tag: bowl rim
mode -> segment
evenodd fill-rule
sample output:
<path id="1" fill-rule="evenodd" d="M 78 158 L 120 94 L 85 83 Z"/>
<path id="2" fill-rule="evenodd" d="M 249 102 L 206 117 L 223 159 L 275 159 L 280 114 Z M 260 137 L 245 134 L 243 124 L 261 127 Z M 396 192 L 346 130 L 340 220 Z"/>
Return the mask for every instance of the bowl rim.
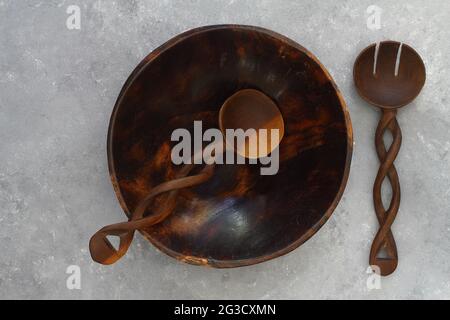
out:
<path id="1" fill-rule="evenodd" d="M 194 28 L 179 34 L 164 43 L 155 49 L 142 60 L 130 74 L 122 87 L 114 106 L 110 118 L 107 136 L 107 150 L 108 166 L 110 177 L 114 191 L 119 201 L 121 207 L 129 219 L 131 213 L 125 201 L 118 183 L 113 157 L 112 146 L 112 139 L 115 128 L 116 118 L 118 111 L 123 99 L 134 80 L 161 54 L 170 48 L 189 37 L 214 30 L 227 29 L 240 29 L 262 33 L 278 40 L 304 53 L 318 65 L 333 87 L 339 101 L 344 116 L 347 138 L 347 146 L 344 173 L 338 190 L 331 204 L 318 222 L 312 226 L 309 230 L 289 245 L 275 252 L 257 257 L 235 260 L 218 260 L 210 258 L 201 258 L 193 256 L 186 256 L 167 247 L 142 229 L 138 231 L 158 249 L 168 255 L 180 261 L 195 265 L 211 266 L 217 268 L 228 268 L 248 266 L 256 264 L 276 258 L 291 252 L 309 239 L 324 225 L 336 208 L 344 192 L 348 180 L 353 150 L 353 131 L 349 111 L 341 93 L 330 74 L 318 59 L 312 53 L 296 42 L 280 34 L 262 27 L 248 25 L 234 24 L 220 24 L 218 25 L 210 25 Z"/>

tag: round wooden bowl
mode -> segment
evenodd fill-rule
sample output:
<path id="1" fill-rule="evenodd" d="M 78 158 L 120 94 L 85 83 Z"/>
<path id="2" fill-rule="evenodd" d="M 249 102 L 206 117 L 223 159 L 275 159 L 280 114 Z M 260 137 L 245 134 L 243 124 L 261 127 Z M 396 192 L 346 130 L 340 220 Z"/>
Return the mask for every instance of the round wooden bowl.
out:
<path id="1" fill-rule="evenodd" d="M 218 128 L 218 115 L 220 107 L 227 98 L 240 89 L 253 88 L 262 91 L 277 103 L 285 121 L 285 134 L 279 148 L 280 156 L 279 172 L 275 175 L 260 175 L 260 165 L 251 164 L 217 165 L 213 178 L 200 186 L 181 190 L 176 201 L 176 210 L 164 222 L 140 231 L 146 238 L 164 253 L 187 263 L 217 267 L 238 267 L 262 262 L 282 255 L 296 248 L 314 234 L 329 218 L 341 197 L 348 177 L 352 152 L 352 132 L 350 118 L 344 101 L 330 75 L 316 58 L 302 46 L 283 36 L 259 27 L 235 25 L 219 25 L 198 28 L 179 35 L 165 43 L 150 54 L 136 67 L 122 88 L 111 117 L 108 135 L 108 157 L 111 179 L 122 208 L 128 216 L 155 185 L 174 178 L 181 166 L 174 165 L 170 159 L 171 148 L 175 143 L 170 141 L 172 131 L 177 128 L 186 128 L 192 132 L 194 120 L 203 120 L 203 129 Z M 150 215 L 166 198 L 163 194 L 145 213 Z"/>

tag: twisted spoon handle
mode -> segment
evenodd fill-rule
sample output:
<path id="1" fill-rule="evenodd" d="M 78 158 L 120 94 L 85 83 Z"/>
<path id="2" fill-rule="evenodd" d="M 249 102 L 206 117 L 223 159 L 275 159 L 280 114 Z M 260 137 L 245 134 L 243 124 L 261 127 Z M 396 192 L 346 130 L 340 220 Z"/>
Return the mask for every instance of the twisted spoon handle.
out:
<path id="1" fill-rule="evenodd" d="M 96 232 L 91 238 L 89 243 L 89 247 L 92 259 L 99 263 L 107 265 L 114 263 L 122 257 L 127 251 L 132 241 L 135 230 L 147 227 L 159 223 L 164 220 L 171 214 L 175 207 L 178 190 L 183 188 L 190 187 L 203 183 L 211 177 L 214 171 L 214 165 L 206 165 L 198 174 L 191 176 L 187 176 L 194 167 L 192 164 L 186 164 L 179 172 L 176 179 L 162 183 L 152 189 L 148 195 L 141 201 L 133 212 L 129 221 L 110 225 L 103 228 Z M 164 204 L 161 208 L 151 215 L 144 217 L 144 214 L 147 208 L 156 196 L 168 192 L 168 196 Z M 107 238 L 109 236 L 119 236 L 120 242 L 118 250 L 115 249 Z"/>
<path id="2" fill-rule="evenodd" d="M 394 165 L 394 161 L 400 149 L 402 137 L 400 128 L 396 118 L 396 109 L 390 110 L 384 109 L 376 131 L 375 140 L 376 149 L 378 157 L 381 163 L 374 184 L 373 191 L 374 207 L 380 227 L 373 241 L 369 258 L 370 265 L 374 265 L 380 267 L 380 274 L 384 276 L 391 274 L 396 269 L 398 262 L 398 258 L 396 244 L 391 229 L 399 208 L 400 202 L 400 185 L 398 175 Z M 383 206 L 381 193 L 382 183 L 387 176 L 392 189 L 392 195 L 389 207 L 387 210 Z M 387 151 L 384 144 L 383 137 L 387 129 L 391 132 L 393 139 L 392 143 Z M 380 257 L 380 251 L 384 248 L 388 257 Z"/>

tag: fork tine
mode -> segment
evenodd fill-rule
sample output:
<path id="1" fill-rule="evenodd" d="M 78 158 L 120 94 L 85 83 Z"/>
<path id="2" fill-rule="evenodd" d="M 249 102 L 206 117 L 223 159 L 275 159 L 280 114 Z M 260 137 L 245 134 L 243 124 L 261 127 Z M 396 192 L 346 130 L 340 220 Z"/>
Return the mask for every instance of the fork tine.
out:
<path id="1" fill-rule="evenodd" d="M 405 44 L 403 44 L 404 47 L 401 54 L 401 60 L 403 62 L 399 65 L 398 76 L 401 76 L 403 78 L 408 78 L 413 79 L 420 78 L 424 78 L 424 72 L 425 74 L 424 68 L 419 70 L 422 72 L 417 72 L 417 60 L 418 62 L 417 54 L 412 48 Z"/>
<path id="2" fill-rule="evenodd" d="M 355 72 L 359 74 L 363 74 L 372 75 L 374 74 L 374 68 L 376 49 L 376 44 L 374 44 L 364 50 L 364 54 L 362 54 L 358 57 L 359 61 L 359 62 L 356 66 L 355 64 L 356 69 Z"/>

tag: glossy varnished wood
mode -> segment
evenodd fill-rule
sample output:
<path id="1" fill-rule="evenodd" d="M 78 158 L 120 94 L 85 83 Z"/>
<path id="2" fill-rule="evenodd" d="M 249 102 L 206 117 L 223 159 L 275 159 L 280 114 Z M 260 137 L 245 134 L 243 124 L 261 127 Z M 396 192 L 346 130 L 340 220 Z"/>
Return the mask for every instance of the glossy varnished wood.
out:
<path id="1" fill-rule="evenodd" d="M 111 178 L 120 203 L 128 216 L 156 185 L 174 178 L 180 168 L 170 162 L 171 132 L 177 128 L 186 128 L 193 131 L 193 120 L 202 120 L 204 129 L 218 126 L 218 112 L 225 100 L 239 90 L 247 88 L 259 89 L 275 101 L 283 116 L 285 127 L 284 137 L 280 145 L 280 170 L 275 176 L 260 176 L 260 165 L 217 165 L 213 177 L 203 184 L 196 187 L 179 190 L 173 213 L 165 221 L 141 231 L 156 247 L 173 257 L 189 263 L 222 267 L 234 267 L 258 263 L 289 252 L 311 237 L 328 219 L 342 195 L 348 175 L 352 149 L 352 134 L 350 121 L 345 104 L 332 79 L 320 63 L 305 48 L 278 34 L 258 27 L 223 25 L 191 30 L 172 39 L 146 57 L 133 72 L 123 87 L 112 114 L 108 136 L 108 156 Z M 146 210 L 148 214 L 168 200 L 163 194 Z"/>

